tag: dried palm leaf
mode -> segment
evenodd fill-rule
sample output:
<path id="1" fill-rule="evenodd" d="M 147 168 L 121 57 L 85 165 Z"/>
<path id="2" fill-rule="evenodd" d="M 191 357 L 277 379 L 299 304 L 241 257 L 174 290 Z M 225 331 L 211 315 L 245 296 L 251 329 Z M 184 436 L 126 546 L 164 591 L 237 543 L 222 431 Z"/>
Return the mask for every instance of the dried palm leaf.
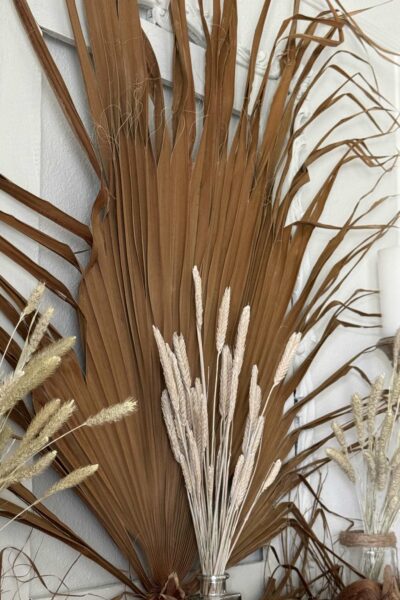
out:
<path id="1" fill-rule="evenodd" d="M 276 501 L 297 484 L 302 461 L 320 446 L 319 442 L 288 460 L 303 429 L 293 427 L 299 410 L 353 368 L 349 360 L 299 403 L 286 411 L 286 403 L 330 335 L 346 321 L 346 314 L 362 314 L 356 304 L 366 293 L 358 290 L 345 302 L 335 300 L 339 289 L 375 242 L 396 222 L 397 213 L 385 225 L 365 224 L 377 208 L 391 199 L 382 197 L 371 204 L 367 195 L 353 204 L 350 215 L 341 227 L 333 227 L 299 294 L 292 303 L 302 262 L 315 231 L 330 228 L 320 220 L 340 173 L 353 163 L 380 176 L 392 169 L 397 157 L 381 155 L 373 145 L 398 127 L 395 111 L 379 92 L 373 76 L 363 76 L 364 57 L 348 49 L 347 37 L 355 38 L 389 60 L 396 60 L 363 33 L 351 15 L 337 2 L 326 1 L 326 10 L 312 17 L 303 14 L 300 0 L 294 0 L 292 15 L 280 25 L 264 76 L 256 87 L 256 60 L 264 27 L 269 27 L 271 0 L 265 0 L 255 32 L 240 114 L 233 118 L 237 40 L 237 2 L 213 2 L 212 26 L 207 25 L 201 0 L 199 6 L 206 41 L 203 115 L 197 115 L 185 0 L 172 1 L 170 9 L 174 39 L 172 120 L 167 120 L 162 82 L 157 61 L 140 23 L 138 4 L 132 0 L 84 0 L 91 50 L 86 45 L 74 0 L 66 0 L 97 140 L 92 144 L 25 0 L 13 0 L 27 34 L 71 126 L 99 178 L 100 190 L 94 202 L 90 227 L 1 177 L 0 189 L 90 245 L 91 262 L 84 271 L 68 248 L 9 216 L 7 224 L 40 243 L 82 272 L 77 299 L 62 281 L 37 264 L 6 240 L 0 240 L 0 250 L 39 279 L 76 310 L 82 324 L 81 340 L 85 354 L 84 371 L 72 353 L 37 397 L 37 403 L 54 396 L 75 397 L 88 413 L 133 394 L 142 406 L 137 418 L 128 424 L 123 422 L 94 435 L 85 428 L 56 445 L 65 469 L 94 458 L 103 466 L 99 478 L 82 486 L 82 496 L 128 559 L 146 593 L 160 592 L 173 571 L 183 580 L 192 567 L 197 552 L 181 474 L 170 450 L 159 407 L 162 379 L 151 328 L 155 322 L 167 341 L 178 330 L 185 336 L 190 364 L 197 362 L 192 303 L 191 268 L 198 264 L 205 289 L 204 328 L 205 365 L 210 365 L 219 303 L 226 287 L 232 287 L 231 325 L 226 336 L 230 345 L 242 305 L 251 304 L 253 314 L 242 380 L 249 380 L 251 364 L 258 364 L 262 390 L 270 389 L 279 360 L 291 333 L 296 330 L 305 336 L 318 324 L 319 342 L 272 397 L 265 414 L 273 435 L 261 446 L 260 473 L 265 473 L 277 459 L 287 459 L 277 480 L 260 499 L 231 557 L 234 564 L 287 527 L 288 505 Z M 353 108 L 343 109 L 293 173 L 296 142 L 340 106 L 340 99 L 347 98 Z M 294 223 L 291 216 L 298 192 L 310 181 L 310 170 L 327 158 L 332 162 L 327 176 L 312 191 L 301 219 Z M 302 106 L 332 73 L 340 79 L 304 122 L 299 123 Z M 2 280 L 2 307 L 9 320 L 16 320 L 7 298 L 22 301 L 9 282 Z M 240 388 L 235 428 L 245 427 L 244 389 Z M 278 81 L 269 79 L 278 47 L 283 47 Z M 349 252 L 341 252 L 344 241 L 355 228 L 361 237 Z M 351 124 L 360 125 L 356 135 L 340 137 L 341 126 Z M 252 502 L 260 483 L 257 472 L 247 500 Z M 304 426 L 312 429 L 333 416 L 328 414 Z M 349 58 L 350 67 L 341 66 L 342 56 Z M 194 145 L 198 127 L 198 147 Z"/>

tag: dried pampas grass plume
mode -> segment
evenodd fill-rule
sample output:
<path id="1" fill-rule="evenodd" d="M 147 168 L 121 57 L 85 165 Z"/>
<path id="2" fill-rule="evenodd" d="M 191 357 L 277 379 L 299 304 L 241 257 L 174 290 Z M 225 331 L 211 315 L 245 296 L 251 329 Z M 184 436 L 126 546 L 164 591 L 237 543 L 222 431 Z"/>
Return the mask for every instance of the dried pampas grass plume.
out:
<path id="1" fill-rule="evenodd" d="M 296 353 L 301 340 L 301 334 L 296 332 L 291 335 L 287 344 L 280 362 L 277 369 L 274 379 L 274 385 L 276 386 L 280 384 L 285 378 Z"/>

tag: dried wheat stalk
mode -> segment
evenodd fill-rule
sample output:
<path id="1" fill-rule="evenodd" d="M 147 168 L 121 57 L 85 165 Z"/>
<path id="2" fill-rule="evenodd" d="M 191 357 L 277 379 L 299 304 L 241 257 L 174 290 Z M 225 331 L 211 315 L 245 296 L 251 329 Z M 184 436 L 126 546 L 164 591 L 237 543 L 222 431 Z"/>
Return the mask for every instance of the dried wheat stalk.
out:
<path id="1" fill-rule="evenodd" d="M 15 369 L 5 375 L 0 374 L 0 491 L 7 489 L 12 485 L 37 476 L 52 465 L 56 458 L 58 451 L 50 449 L 52 445 L 63 437 L 80 428 L 96 426 L 117 421 L 136 410 L 136 402 L 130 399 L 102 410 L 74 428 L 60 434 L 76 408 L 74 401 L 62 402 L 58 399 L 51 400 L 41 408 L 33 418 L 22 437 L 17 436 L 12 427 L 12 411 L 23 398 L 40 385 L 57 370 L 63 356 L 73 347 L 75 338 L 71 337 L 47 345 L 43 350 L 39 348 L 46 334 L 54 311 L 51 307 L 47 309 L 40 315 L 38 310 L 46 287 L 40 282 L 30 296 L 0 360 L 0 369 L 6 360 L 8 350 L 19 327 L 28 315 L 33 315 L 30 322 L 27 335 Z M 75 469 L 46 490 L 41 498 L 29 505 L 1 527 L 0 531 L 44 499 L 58 492 L 78 485 L 97 470 L 99 465 L 95 464 Z"/>
<path id="2" fill-rule="evenodd" d="M 173 350 L 164 340 L 159 330 L 154 326 L 154 332 L 167 389 L 162 392 L 161 401 L 163 415 L 173 453 L 182 470 L 195 531 L 202 572 L 207 575 L 224 573 L 233 549 L 260 496 L 274 483 L 281 469 L 281 459 L 276 460 L 265 474 L 250 506 L 245 505 L 258 463 L 258 458 L 265 425 L 265 411 L 272 392 L 285 378 L 300 341 L 300 334 L 294 333 L 290 338 L 276 372 L 272 388 L 261 411 L 261 389 L 257 382 L 258 374 L 257 366 L 253 366 L 248 397 L 249 408 L 243 436 L 241 452 L 234 467 L 232 455 L 233 422 L 250 318 L 250 306 L 245 306 L 240 317 L 233 352 L 225 342 L 229 319 L 230 289 L 226 289 L 219 309 L 215 341 L 216 353 L 216 364 L 214 381 L 210 384 L 205 374 L 204 355 L 202 337 L 203 313 L 202 284 L 199 272 L 196 266 L 193 270 L 195 294 L 196 324 L 201 377 L 192 381 L 183 337 L 175 333 L 173 337 Z M 217 404 L 220 419 L 217 423 Z"/>

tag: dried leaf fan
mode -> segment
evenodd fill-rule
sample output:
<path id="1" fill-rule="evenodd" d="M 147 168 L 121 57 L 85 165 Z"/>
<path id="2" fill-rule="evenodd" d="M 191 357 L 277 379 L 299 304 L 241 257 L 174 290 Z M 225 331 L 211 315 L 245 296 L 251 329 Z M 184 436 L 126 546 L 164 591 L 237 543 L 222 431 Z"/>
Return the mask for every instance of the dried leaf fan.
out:
<path id="1" fill-rule="evenodd" d="M 251 364 L 258 363 L 261 389 L 268 390 L 289 335 L 295 330 L 305 335 L 318 323 L 325 324 L 316 346 L 271 400 L 266 415 L 273 436 L 264 442 L 261 459 L 264 471 L 278 458 L 285 459 L 298 439 L 302 429 L 291 429 L 298 410 L 352 368 L 347 362 L 298 405 L 284 413 L 285 404 L 326 340 L 365 292 L 359 290 L 345 303 L 335 301 L 335 293 L 348 273 L 396 220 L 396 214 L 388 224 L 363 227 L 362 203 L 354 201 L 354 211 L 341 228 L 333 230 L 295 303 L 291 302 L 301 263 L 339 173 L 349 164 L 360 163 L 364 169 L 376 169 L 377 178 L 392 166 L 395 159 L 374 154 L 372 136 L 382 137 L 399 123 L 372 81 L 357 80 L 349 97 L 355 110 L 340 115 L 333 130 L 363 114 L 369 135 L 333 142 L 325 135 L 309 152 L 300 169 L 290 175 L 296 139 L 346 93 L 340 85 L 320 103 L 304 125 L 297 125 L 297 114 L 323 75 L 334 69 L 348 84 L 359 67 L 356 54 L 348 54 L 355 71 L 341 67 L 338 53 L 347 32 L 391 60 L 390 56 L 368 39 L 339 2 L 326 1 L 326 11 L 313 18 L 303 16 L 299 0 L 293 2 L 293 16 L 281 24 L 277 37 L 285 47 L 280 63 L 280 77 L 272 86 L 269 76 L 277 42 L 254 100 L 250 102 L 262 30 L 269 25 L 271 0 L 265 2 L 254 37 L 243 103 L 232 139 L 228 141 L 234 102 L 237 28 L 236 2 L 215 0 L 210 31 L 199 2 L 206 43 L 204 117 L 197 115 L 184 0 L 172 1 L 170 11 L 174 36 L 172 120 L 167 121 L 161 77 L 152 48 L 141 28 L 138 9 L 134 0 L 84 0 L 91 50 L 86 48 L 74 0 L 66 0 L 92 117 L 97 134 L 94 148 L 25 1 L 13 0 L 29 37 L 71 126 L 99 177 L 100 191 L 94 202 L 90 227 L 0 177 L 0 189 L 86 242 L 91 249 L 90 266 L 83 271 L 78 298 L 74 298 L 64 283 L 33 262 L 9 242 L 0 240 L 0 250 L 46 283 L 51 290 L 75 308 L 82 321 L 82 344 L 85 351 L 85 374 L 72 352 L 57 374 L 42 388 L 38 403 L 53 395 L 72 397 L 89 412 L 133 394 L 141 406 L 135 419 L 93 435 L 88 431 L 79 432 L 57 446 L 63 469 L 70 469 L 84 458 L 101 463 L 100 477 L 83 485 L 82 495 L 137 573 L 143 592 L 119 574 L 136 594 L 160 593 L 172 571 L 177 573 L 182 586 L 196 558 L 194 538 L 181 474 L 170 451 L 160 409 L 162 377 L 151 330 L 154 322 L 168 340 L 176 329 L 186 337 L 190 360 L 196 359 L 192 303 L 191 269 L 196 264 L 200 269 L 205 292 L 204 339 L 206 363 L 212 348 L 217 310 L 225 287 L 232 288 L 232 332 L 242 306 L 251 304 L 252 316 L 243 380 L 247 381 Z M 285 462 L 279 477 L 258 504 L 232 555 L 235 563 L 285 528 L 289 507 L 278 499 L 297 484 L 301 462 L 316 446 Z M 314 190 L 300 223 L 285 225 L 297 192 L 309 181 L 309 168 L 334 150 L 337 154 L 328 177 Z M 8 216 L 8 224 L 80 268 L 72 249 Z M 9 283 L 1 279 L 1 308 L 12 322 L 15 318 L 14 306 L 23 302 Z M 50 531 L 76 545 L 83 543 L 42 509 L 40 527 L 48 519 Z M 329 262 L 354 226 L 365 235 L 351 251 Z M 243 403 L 235 427 L 243 426 L 246 411 Z M 199 146 L 194 152 L 196 127 L 200 127 Z M 380 124 L 379 113 L 387 118 L 385 128 Z M 386 200 L 381 198 L 365 215 Z"/>

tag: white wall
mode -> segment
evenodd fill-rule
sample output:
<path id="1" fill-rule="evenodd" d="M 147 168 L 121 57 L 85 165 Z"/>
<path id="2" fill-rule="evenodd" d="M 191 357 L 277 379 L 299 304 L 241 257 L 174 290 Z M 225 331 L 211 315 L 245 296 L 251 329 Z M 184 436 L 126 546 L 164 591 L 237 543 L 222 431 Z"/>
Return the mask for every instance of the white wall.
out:
<path id="1" fill-rule="evenodd" d="M 11 0 L 1 0 L 0 5 L 0 120 L 0 171 L 18 183 L 50 200 L 75 216 L 88 222 L 91 202 L 96 192 L 96 179 L 75 141 L 53 96 L 46 81 L 42 81 L 39 70 L 11 7 Z M 123 567 L 124 560 L 95 519 L 72 492 L 52 499 L 49 506 L 109 559 Z M 332 370 L 332 366 L 379 337 L 379 331 L 358 330 L 354 332 L 339 331 L 311 370 L 305 383 L 306 387 L 316 384 L 324 375 Z M 353 198 L 370 184 L 360 166 L 349 168 L 336 187 L 323 221 L 340 224 Z M 46 37 L 53 56 L 58 64 L 85 123 L 90 127 L 76 56 L 70 44 Z M 30 549 L 40 570 L 63 576 L 76 558 L 76 553 L 54 541 L 34 532 Z M 111 597 L 116 589 L 106 587 L 112 578 L 82 557 L 67 576 L 66 583 L 74 590 L 99 588 L 102 596 Z M 396 1 L 362 18 L 365 26 L 381 40 L 394 45 L 400 32 L 399 18 L 400 0 Z M 356 510 L 348 486 L 339 472 L 331 466 L 324 488 L 326 502 L 336 511 L 353 515 Z M 70 34 L 65 17 L 64 3 L 52 0 L 51 9 L 48 0 L 30 0 L 39 20 L 47 29 L 68 40 Z M 246 566 L 233 572 L 232 588 L 241 591 L 245 599 L 257 598 L 262 587 L 263 567 L 258 555 Z M 325 395 L 304 418 L 323 413 L 327 402 L 331 407 L 346 403 L 352 391 L 359 388 L 359 379 L 350 375 L 346 380 Z M 343 294 L 358 287 L 376 287 L 376 248 L 366 259 L 345 287 Z M 255 1 L 249 13 L 249 2 L 239 1 L 241 14 L 239 35 L 242 48 L 241 59 L 245 70 L 246 54 L 253 25 L 261 0 Z M 40 263 L 58 274 L 62 267 L 47 252 L 27 245 L 24 239 L 15 239 L 23 249 L 39 257 Z M 395 100 L 398 88 L 392 68 L 379 64 L 382 90 Z M 54 299 L 58 312 L 55 323 L 65 333 L 70 333 L 76 325 L 72 313 Z M 318 248 L 326 237 L 326 233 L 317 233 L 303 272 L 305 278 Z M 152 28 L 152 36 L 162 53 L 171 40 L 165 30 Z M 381 357 L 369 358 L 362 363 L 372 375 L 387 367 Z M 275 2 L 277 24 L 292 5 L 291 0 Z M 24 291 L 25 279 L 17 270 L 12 270 L 16 286 Z M 47 596 L 41 585 L 33 584 L 30 591 L 31 597 Z M 391 193 L 399 186 L 396 173 L 385 184 Z M 0 272 L 9 274 L 12 266 L 1 256 Z M 381 246 L 396 244 L 396 233 L 390 233 Z M 50 475 L 34 485 L 38 492 L 54 476 Z M 365 6 L 365 2 L 350 0 L 345 7 Z M 0 195 L 3 210 L 9 210 L 11 205 Z M 313 183 L 298 201 L 305 203 Z M 201 60 L 202 50 L 194 48 L 196 59 Z M 304 143 L 311 145 L 313 141 L 311 132 Z M 21 209 L 21 218 L 33 218 Z M 6 50 L 11 47 L 16 49 L 10 57 Z M 77 283 L 71 270 L 69 281 Z M 385 219 L 388 213 L 380 212 L 380 218 Z M 321 177 L 321 166 L 314 176 Z M 357 234 L 353 234 L 350 243 L 354 243 Z M 46 228 L 47 224 L 41 221 L 39 226 Z M 196 84 L 201 87 L 201 74 Z M 57 581 L 53 579 L 49 581 L 53 587 Z M 78 249 L 72 237 L 70 242 Z M 200 64 L 196 73 L 201 73 Z"/>

